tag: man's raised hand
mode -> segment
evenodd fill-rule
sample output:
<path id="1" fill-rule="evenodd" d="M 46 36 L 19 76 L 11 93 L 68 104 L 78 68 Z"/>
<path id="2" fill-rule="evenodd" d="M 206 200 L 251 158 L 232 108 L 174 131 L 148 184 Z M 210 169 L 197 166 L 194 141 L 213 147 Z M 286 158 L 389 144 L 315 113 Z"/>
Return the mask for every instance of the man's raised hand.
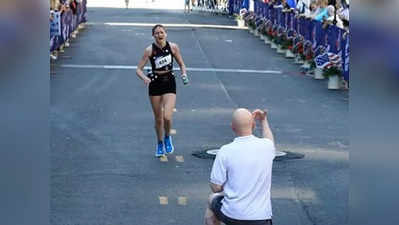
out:
<path id="1" fill-rule="evenodd" d="M 257 109 L 253 111 L 252 114 L 253 115 L 255 120 L 261 120 L 259 121 L 265 120 L 267 115 L 267 111 L 265 110 L 264 110 Z"/>

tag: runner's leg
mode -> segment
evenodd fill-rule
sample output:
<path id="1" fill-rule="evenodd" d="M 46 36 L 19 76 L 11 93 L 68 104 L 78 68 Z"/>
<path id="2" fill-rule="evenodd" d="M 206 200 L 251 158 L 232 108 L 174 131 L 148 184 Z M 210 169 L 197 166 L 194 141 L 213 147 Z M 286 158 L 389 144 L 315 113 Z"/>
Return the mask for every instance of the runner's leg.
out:
<path id="1" fill-rule="evenodd" d="M 150 99 L 153 111 L 154 118 L 155 124 L 155 128 L 157 136 L 158 141 L 162 141 L 163 139 L 163 134 L 164 124 L 162 108 L 162 96 L 150 96 Z"/>
<path id="2" fill-rule="evenodd" d="M 176 98 L 176 94 L 172 93 L 167 93 L 169 94 L 164 94 L 162 97 L 162 101 L 164 109 L 163 115 L 164 127 L 165 132 L 165 136 L 169 136 L 170 134 L 170 130 L 172 127 L 173 114 L 173 110 L 175 107 Z"/>

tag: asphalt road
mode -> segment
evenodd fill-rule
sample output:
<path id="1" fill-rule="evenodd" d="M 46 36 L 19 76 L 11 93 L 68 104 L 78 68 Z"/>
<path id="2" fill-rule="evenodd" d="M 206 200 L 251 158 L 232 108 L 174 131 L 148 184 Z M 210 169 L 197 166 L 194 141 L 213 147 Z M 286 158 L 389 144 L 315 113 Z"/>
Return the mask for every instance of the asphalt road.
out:
<path id="1" fill-rule="evenodd" d="M 271 127 L 275 135 L 278 150 L 302 154 L 304 158 L 276 161 L 273 168 L 272 200 L 274 225 L 345 225 L 348 220 L 348 203 L 349 181 L 348 160 L 349 156 L 348 95 L 347 91 L 331 91 L 326 89 L 326 83 L 301 74 L 300 69 L 289 60 L 284 58 L 245 30 L 192 26 L 198 24 L 235 26 L 234 20 L 225 16 L 216 16 L 195 12 L 187 16 L 180 10 L 123 9 L 113 8 L 88 8 L 89 23 L 85 28 L 51 67 L 51 99 L 50 118 L 51 140 L 51 225 L 198 225 L 203 224 L 203 217 L 207 196 L 210 191 L 208 183 L 212 160 L 194 157 L 191 153 L 218 147 L 231 141 L 234 137 L 230 127 L 231 112 L 238 107 L 269 109 Z M 156 140 L 152 114 L 145 85 L 135 76 L 135 68 L 146 46 L 152 43 L 151 23 L 169 24 L 168 39 L 179 44 L 191 81 L 190 86 L 183 86 L 181 81 L 177 79 L 177 110 L 174 116 L 174 136 L 175 152 L 165 163 L 154 157 Z"/>

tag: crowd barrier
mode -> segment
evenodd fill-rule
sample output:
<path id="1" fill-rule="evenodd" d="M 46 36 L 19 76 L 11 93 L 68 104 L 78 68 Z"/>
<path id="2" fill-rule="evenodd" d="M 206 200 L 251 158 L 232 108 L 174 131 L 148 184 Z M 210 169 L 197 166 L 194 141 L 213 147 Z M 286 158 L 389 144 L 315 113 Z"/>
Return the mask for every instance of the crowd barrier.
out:
<path id="1" fill-rule="evenodd" d="M 324 49 L 330 54 L 340 56 L 341 68 L 342 74 L 345 80 L 349 81 L 350 36 L 345 34 L 345 30 L 341 29 L 334 25 L 330 25 L 326 28 L 323 28 L 323 24 L 318 21 L 312 20 L 302 17 L 297 18 L 294 12 L 282 12 L 282 8 L 275 8 L 272 6 L 261 1 L 254 1 L 254 11 L 257 18 L 264 18 L 272 23 L 280 29 L 281 29 L 290 36 L 301 36 L 307 42 L 311 44 L 312 48 L 315 53 L 314 57 L 317 57 L 317 49 Z M 229 5 L 228 9 L 230 15 L 239 14 L 241 8 L 248 8 L 248 1 L 240 0 L 229 0 Z"/>
<path id="2" fill-rule="evenodd" d="M 50 21 L 50 52 L 56 50 L 67 41 L 69 40 L 72 34 L 78 27 L 81 23 L 85 23 L 87 20 L 87 0 L 82 0 L 77 6 L 77 11 L 74 15 L 71 9 L 62 13 L 58 12 L 53 12 L 53 20 Z"/>

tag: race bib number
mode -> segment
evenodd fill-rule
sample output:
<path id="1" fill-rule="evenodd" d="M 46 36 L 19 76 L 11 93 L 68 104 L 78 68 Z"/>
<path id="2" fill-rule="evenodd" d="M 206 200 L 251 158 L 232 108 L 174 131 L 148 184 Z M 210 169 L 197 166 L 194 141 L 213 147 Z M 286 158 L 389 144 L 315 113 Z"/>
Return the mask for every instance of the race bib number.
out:
<path id="1" fill-rule="evenodd" d="M 155 68 L 158 69 L 163 67 L 171 63 L 172 61 L 172 57 L 170 53 L 169 55 L 168 55 L 164 57 L 157 58 L 155 61 Z"/>

